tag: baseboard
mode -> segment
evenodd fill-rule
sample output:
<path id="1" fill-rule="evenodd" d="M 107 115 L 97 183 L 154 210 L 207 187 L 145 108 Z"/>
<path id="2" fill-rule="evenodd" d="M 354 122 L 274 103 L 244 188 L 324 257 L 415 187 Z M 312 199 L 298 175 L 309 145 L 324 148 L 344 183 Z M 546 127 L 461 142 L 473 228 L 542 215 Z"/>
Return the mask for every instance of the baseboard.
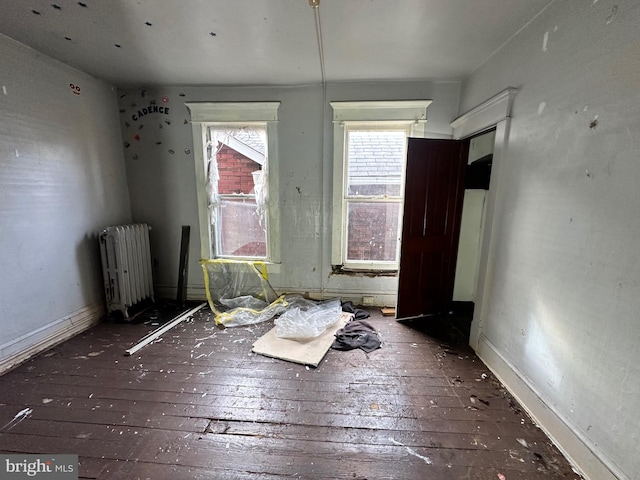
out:
<path id="1" fill-rule="evenodd" d="M 290 288 L 275 288 L 278 294 L 286 293 L 293 294 L 299 294 L 315 300 L 323 300 L 335 298 L 339 298 L 343 301 L 351 301 L 357 305 L 365 305 L 364 297 L 370 297 L 369 303 L 365 304 L 371 306 L 396 306 L 396 293 L 384 292 L 350 292 L 343 290 L 328 290 L 312 289 Z M 187 300 L 206 301 L 206 293 L 204 285 L 188 285 L 187 290 Z M 155 285 L 154 289 L 158 298 L 171 299 L 175 299 L 177 294 L 177 287 L 166 285 Z"/>
<path id="2" fill-rule="evenodd" d="M 104 302 L 100 301 L 82 308 L 69 315 L 65 316 L 35 330 L 10 341 L 0 346 L 0 375 L 22 363 L 38 353 L 66 340 L 95 325 L 104 317 L 106 310 Z"/>
<path id="3" fill-rule="evenodd" d="M 315 289 L 283 288 L 276 289 L 278 293 L 299 294 L 305 297 L 316 300 L 325 300 L 338 298 L 342 301 L 350 301 L 359 306 L 375 306 L 379 307 L 396 305 L 396 293 L 384 292 L 375 292 L 349 291 L 345 289 L 323 289 L 325 290 Z"/>
<path id="4" fill-rule="evenodd" d="M 161 299 L 177 299 L 177 286 L 163 285 L 154 285 L 155 297 Z M 204 285 L 187 285 L 187 300 L 202 301 L 207 301 L 206 294 Z"/>
<path id="5" fill-rule="evenodd" d="M 598 455 L 595 447 L 567 424 L 558 413 L 544 401 L 535 388 L 525 378 L 506 358 L 502 356 L 488 338 L 481 334 L 479 338 L 477 354 L 487 366 L 521 404 L 537 424 L 549 437 L 574 467 L 588 480 L 620 480 L 629 478 L 616 468 L 609 464 Z"/>

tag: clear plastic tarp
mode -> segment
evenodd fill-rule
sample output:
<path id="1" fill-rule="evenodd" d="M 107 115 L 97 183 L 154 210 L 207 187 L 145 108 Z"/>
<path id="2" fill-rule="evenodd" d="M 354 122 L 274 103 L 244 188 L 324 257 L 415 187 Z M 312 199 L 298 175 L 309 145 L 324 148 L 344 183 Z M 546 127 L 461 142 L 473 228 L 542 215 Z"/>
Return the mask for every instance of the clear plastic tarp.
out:
<path id="1" fill-rule="evenodd" d="M 276 320 L 276 333 L 278 337 L 302 340 L 313 338 L 319 335 L 339 320 L 342 311 L 340 300 L 336 299 L 322 302 L 313 301 L 298 295 L 284 295 L 278 296 L 269 283 L 266 265 L 262 262 L 245 261 L 226 259 L 216 259 L 202 261 L 207 298 L 211 309 L 215 316 L 216 323 L 229 327 L 253 324 L 263 322 L 279 316 Z"/>
<path id="2" fill-rule="evenodd" d="M 292 306 L 289 308 L 275 320 L 276 330 L 276 335 L 281 338 L 287 338 L 297 340 L 307 340 L 319 336 L 329 327 L 337 322 L 340 318 L 342 309 L 340 300 L 336 299 L 318 303 L 305 308 L 305 306 Z"/>

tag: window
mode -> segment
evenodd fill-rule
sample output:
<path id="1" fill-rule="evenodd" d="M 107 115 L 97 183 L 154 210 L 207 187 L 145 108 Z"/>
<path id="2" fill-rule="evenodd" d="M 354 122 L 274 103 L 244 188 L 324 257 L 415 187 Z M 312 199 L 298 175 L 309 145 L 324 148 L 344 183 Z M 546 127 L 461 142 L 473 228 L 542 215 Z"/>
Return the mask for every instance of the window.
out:
<path id="1" fill-rule="evenodd" d="M 277 262 L 279 258 L 278 245 L 278 204 L 277 175 L 275 128 L 279 103 L 187 103 L 192 115 L 196 168 L 196 173 L 201 242 L 201 257 L 205 259 L 214 258 L 257 259 Z"/>
<path id="2" fill-rule="evenodd" d="M 214 256 L 219 257 L 267 258 L 267 223 L 266 208 L 267 178 L 265 174 L 268 168 L 266 151 L 267 137 L 265 127 L 249 127 L 219 126 L 207 126 L 206 143 L 207 177 L 207 186 L 210 220 L 212 232 Z"/>
<path id="3" fill-rule="evenodd" d="M 426 116 L 426 108 L 431 101 L 422 101 L 394 102 L 332 102 L 334 125 L 334 187 L 333 210 L 332 263 L 346 270 L 371 270 L 375 271 L 394 270 L 398 268 L 401 227 L 407 136 L 421 136 Z"/>

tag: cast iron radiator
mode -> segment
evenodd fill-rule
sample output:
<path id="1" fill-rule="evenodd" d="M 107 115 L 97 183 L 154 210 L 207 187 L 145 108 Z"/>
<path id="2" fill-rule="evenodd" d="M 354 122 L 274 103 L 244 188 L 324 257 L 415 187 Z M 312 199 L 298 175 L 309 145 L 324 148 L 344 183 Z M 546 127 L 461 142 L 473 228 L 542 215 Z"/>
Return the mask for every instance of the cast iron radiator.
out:
<path id="1" fill-rule="evenodd" d="M 107 309 L 109 313 L 117 310 L 121 311 L 125 319 L 129 318 L 128 308 L 146 299 L 154 300 L 149 234 L 150 227 L 146 224 L 132 224 L 128 225 L 113 226 L 105 228 L 100 235 L 100 244 Z"/>

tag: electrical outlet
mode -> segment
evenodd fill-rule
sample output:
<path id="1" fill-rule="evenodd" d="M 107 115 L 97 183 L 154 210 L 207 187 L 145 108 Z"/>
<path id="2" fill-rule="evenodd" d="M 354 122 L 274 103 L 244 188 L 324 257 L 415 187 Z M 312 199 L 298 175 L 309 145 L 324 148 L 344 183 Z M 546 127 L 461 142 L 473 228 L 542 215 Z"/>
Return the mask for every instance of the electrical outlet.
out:
<path id="1" fill-rule="evenodd" d="M 374 297 L 372 296 L 364 296 L 363 295 L 362 300 L 363 305 L 368 306 L 372 306 L 374 303 Z"/>

